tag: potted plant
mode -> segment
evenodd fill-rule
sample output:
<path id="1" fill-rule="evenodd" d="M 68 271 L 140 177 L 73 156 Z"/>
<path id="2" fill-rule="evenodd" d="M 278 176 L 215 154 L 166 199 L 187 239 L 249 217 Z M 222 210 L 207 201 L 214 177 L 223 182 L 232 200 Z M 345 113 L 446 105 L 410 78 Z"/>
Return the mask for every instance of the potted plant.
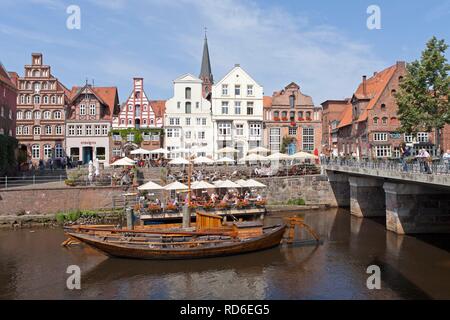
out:
<path id="1" fill-rule="evenodd" d="M 256 203 L 254 204 L 258 207 L 262 207 L 266 205 L 267 201 L 264 199 L 263 199 L 259 201 L 254 202 Z"/>
<path id="2" fill-rule="evenodd" d="M 148 210 L 152 213 L 158 213 L 162 211 L 162 209 L 159 205 L 153 204 L 149 204 L 148 206 Z"/>
<path id="3" fill-rule="evenodd" d="M 282 117 L 282 121 L 287 121 L 289 119 L 286 117 Z"/>
<path id="4" fill-rule="evenodd" d="M 204 204 L 203 207 L 206 211 L 210 210 L 214 208 L 214 204 L 212 202 L 208 202 Z"/>
<path id="5" fill-rule="evenodd" d="M 168 204 L 166 207 L 167 210 L 170 211 L 177 211 L 177 207 L 176 206 L 172 204 Z"/>
<path id="6" fill-rule="evenodd" d="M 243 209 L 249 207 L 249 202 L 246 200 L 241 200 L 237 203 L 236 208 L 241 209 Z"/>
<path id="7" fill-rule="evenodd" d="M 274 121 L 280 121 L 280 117 L 274 117 Z"/>

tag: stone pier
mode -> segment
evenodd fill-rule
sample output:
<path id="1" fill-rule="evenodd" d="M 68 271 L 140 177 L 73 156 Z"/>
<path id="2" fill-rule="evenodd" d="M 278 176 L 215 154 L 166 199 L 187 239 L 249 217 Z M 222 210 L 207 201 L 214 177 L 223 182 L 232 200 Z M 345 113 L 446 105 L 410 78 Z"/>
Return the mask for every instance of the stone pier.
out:
<path id="1" fill-rule="evenodd" d="M 350 207 L 350 190 L 349 179 L 348 174 L 330 171 L 327 171 L 327 176 L 336 200 L 338 207 Z"/>
<path id="2" fill-rule="evenodd" d="M 411 184 L 391 182 L 386 182 L 383 186 L 386 196 L 386 228 L 398 234 L 423 233 L 450 233 L 450 193 L 448 189 L 435 189 L 429 186 L 425 186 L 416 184 Z"/>
<path id="3" fill-rule="evenodd" d="M 366 217 L 385 216 L 386 212 L 385 201 L 385 193 L 383 189 L 383 180 L 365 177 L 349 176 L 350 194 L 350 208 L 351 214 L 360 217 Z"/>

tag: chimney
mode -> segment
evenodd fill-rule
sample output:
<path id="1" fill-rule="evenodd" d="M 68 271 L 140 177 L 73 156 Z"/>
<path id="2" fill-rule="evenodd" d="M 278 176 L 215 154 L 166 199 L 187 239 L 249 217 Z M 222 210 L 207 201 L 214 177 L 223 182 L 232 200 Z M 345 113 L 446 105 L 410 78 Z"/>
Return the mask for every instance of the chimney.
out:
<path id="1" fill-rule="evenodd" d="M 363 95 L 366 95 L 366 82 L 367 76 L 365 75 L 363 75 L 362 80 L 362 85 Z"/>
<path id="2" fill-rule="evenodd" d="M 373 76 L 376 76 L 378 73 L 376 70 L 373 74 Z"/>

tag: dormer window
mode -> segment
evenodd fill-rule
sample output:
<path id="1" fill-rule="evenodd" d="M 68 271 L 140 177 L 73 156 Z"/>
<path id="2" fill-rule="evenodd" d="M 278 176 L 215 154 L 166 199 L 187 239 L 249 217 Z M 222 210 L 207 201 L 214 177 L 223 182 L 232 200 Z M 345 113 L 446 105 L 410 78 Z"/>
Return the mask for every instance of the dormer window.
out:
<path id="1" fill-rule="evenodd" d="M 136 91 L 135 93 L 135 97 L 136 99 L 140 99 L 140 91 Z"/>

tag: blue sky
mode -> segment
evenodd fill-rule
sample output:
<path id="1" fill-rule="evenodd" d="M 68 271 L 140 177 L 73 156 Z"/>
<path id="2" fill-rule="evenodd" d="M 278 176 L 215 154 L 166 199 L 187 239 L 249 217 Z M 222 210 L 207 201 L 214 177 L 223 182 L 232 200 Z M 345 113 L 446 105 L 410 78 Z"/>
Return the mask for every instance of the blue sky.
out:
<path id="1" fill-rule="evenodd" d="M 205 25 L 208 29 L 208 39 L 214 78 L 218 82 L 237 62 L 264 87 L 265 94 L 269 95 L 293 81 L 299 84 L 303 92 L 312 96 L 316 106 L 327 99 L 337 99 L 351 96 L 363 74 L 369 75 L 401 60 L 410 61 L 419 57 L 427 41 L 433 34 L 450 44 L 450 0 L 408 1 L 402 0 L 390 1 L 366 0 L 352 1 L 310 1 L 178 0 L 82 0 L 0 0 L 2 8 L 0 15 L 0 60 L 8 69 L 23 74 L 23 65 L 31 62 L 31 52 L 43 52 L 45 63 L 52 65 L 52 73 L 68 87 L 84 84 L 86 79 L 94 79 L 97 86 L 118 86 L 120 100 L 124 101 L 130 93 L 134 75 L 144 77 L 146 93 L 153 99 L 169 99 L 172 95 L 172 80 L 185 73 L 199 74 Z M 66 29 L 67 5 L 77 4 L 81 10 L 81 30 Z M 369 30 L 366 26 L 367 6 L 377 4 L 381 10 L 381 30 Z"/>

